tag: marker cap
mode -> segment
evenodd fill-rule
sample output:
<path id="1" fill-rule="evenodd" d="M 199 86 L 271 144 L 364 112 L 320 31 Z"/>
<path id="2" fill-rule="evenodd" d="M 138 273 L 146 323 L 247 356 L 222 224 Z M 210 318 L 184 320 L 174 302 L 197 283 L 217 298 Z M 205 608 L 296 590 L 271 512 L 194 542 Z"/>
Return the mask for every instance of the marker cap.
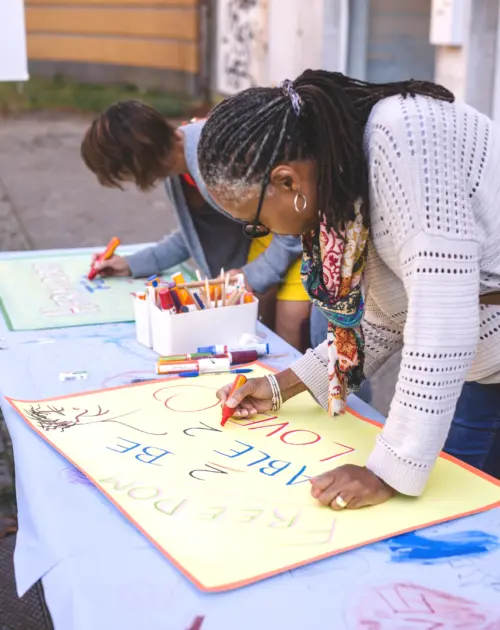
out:
<path id="1" fill-rule="evenodd" d="M 238 351 L 230 352 L 231 363 L 232 365 L 237 364 L 249 363 L 258 360 L 258 354 L 256 350 L 245 350 L 243 351 Z"/>
<path id="2" fill-rule="evenodd" d="M 174 308 L 174 302 L 170 293 L 169 289 L 163 288 L 158 291 L 158 295 L 161 307 L 164 310 L 169 310 Z"/>

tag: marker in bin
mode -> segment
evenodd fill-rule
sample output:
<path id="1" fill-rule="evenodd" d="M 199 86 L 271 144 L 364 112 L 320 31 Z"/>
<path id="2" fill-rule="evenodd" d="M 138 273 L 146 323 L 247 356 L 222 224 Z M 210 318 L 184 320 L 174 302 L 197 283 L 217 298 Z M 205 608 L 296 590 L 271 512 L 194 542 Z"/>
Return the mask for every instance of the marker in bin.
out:
<path id="1" fill-rule="evenodd" d="M 153 275 L 148 278 L 147 277 L 146 283 L 147 285 L 152 286 L 156 288 L 158 287 L 160 283 L 160 279 L 155 275 Z"/>
<path id="2" fill-rule="evenodd" d="M 176 289 L 178 293 L 182 305 L 187 305 L 193 302 L 189 291 L 185 289 Z M 182 273 L 179 272 L 172 275 L 171 279 L 175 286 L 182 284 L 186 284 L 185 279 Z"/>
<path id="3" fill-rule="evenodd" d="M 161 288 L 158 292 L 158 298 L 160 305 L 161 309 L 164 311 L 170 312 L 172 315 L 177 313 L 172 296 L 168 288 Z"/>
<path id="4" fill-rule="evenodd" d="M 98 255 L 91 268 L 89 272 L 87 277 L 90 281 L 94 280 L 99 271 L 96 267 L 96 264 L 109 259 L 112 257 L 115 251 L 120 244 L 120 239 L 113 237 L 109 242 L 104 252 Z"/>
<path id="5" fill-rule="evenodd" d="M 169 291 L 175 307 L 176 312 L 179 313 L 185 313 L 189 312 L 189 308 L 183 304 L 178 292 L 179 291 L 175 288 L 170 288 Z"/>

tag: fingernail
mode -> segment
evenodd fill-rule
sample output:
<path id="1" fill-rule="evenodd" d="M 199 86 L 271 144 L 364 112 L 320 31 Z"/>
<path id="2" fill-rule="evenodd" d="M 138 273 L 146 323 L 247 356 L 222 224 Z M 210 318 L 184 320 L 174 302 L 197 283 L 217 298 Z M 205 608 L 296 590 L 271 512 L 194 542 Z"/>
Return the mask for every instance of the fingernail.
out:
<path id="1" fill-rule="evenodd" d="M 248 411 L 246 409 L 242 409 L 240 413 L 241 417 L 246 417 L 248 415 Z"/>
<path id="2" fill-rule="evenodd" d="M 257 410 L 253 408 L 252 407 L 251 412 L 252 415 L 257 414 Z"/>
<path id="3" fill-rule="evenodd" d="M 229 398 L 226 402 L 226 406 L 230 407 L 231 408 L 236 408 L 238 403 L 237 402 L 234 398 Z"/>

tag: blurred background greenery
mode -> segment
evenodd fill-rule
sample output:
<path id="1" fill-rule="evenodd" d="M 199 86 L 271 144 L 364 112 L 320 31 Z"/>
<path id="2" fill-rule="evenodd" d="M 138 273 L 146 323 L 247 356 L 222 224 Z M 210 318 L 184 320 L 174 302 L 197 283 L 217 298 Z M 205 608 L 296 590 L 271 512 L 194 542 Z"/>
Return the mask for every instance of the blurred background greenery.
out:
<path id="1" fill-rule="evenodd" d="M 142 90 L 133 85 L 121 85 L 85 84 L 74 82 L 57 74 L 53 78 L 32 77 L 29 81 L 23 84 L 11 83 L 0 83 L 0 114 L 7 115 L 49 110 L 78 113 L 96 113 L 101 111 L 111 104 L 121 100 L 142 100 L 146 102 L 169 118 L 176 118 L 193 115 L 197 105 L 185 94 L 174 94 L 155 89 L 146 89 Z"/>

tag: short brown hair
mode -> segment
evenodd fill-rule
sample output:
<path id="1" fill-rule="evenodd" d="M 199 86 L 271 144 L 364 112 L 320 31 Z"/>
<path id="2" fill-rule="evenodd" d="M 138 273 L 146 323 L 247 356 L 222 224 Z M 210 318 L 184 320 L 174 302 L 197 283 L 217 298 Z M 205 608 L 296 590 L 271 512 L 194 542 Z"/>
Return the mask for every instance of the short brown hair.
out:
<path id="1" fill-rule="evenodd" d="M 130 176 L 141 190 L 148 190 L 160 179 L 166 176 L 165 172 L 168 167 L 169 155 L 175 145 L 175 129 L 162 114 L 146 104 L 136 101 L 123 101 L 112 105 L 97 117 L 86 132 L 81 144 L 81 156 L 87 167 L 95 174 L 102 186 L 122 188 L 121 183 Z"/>

